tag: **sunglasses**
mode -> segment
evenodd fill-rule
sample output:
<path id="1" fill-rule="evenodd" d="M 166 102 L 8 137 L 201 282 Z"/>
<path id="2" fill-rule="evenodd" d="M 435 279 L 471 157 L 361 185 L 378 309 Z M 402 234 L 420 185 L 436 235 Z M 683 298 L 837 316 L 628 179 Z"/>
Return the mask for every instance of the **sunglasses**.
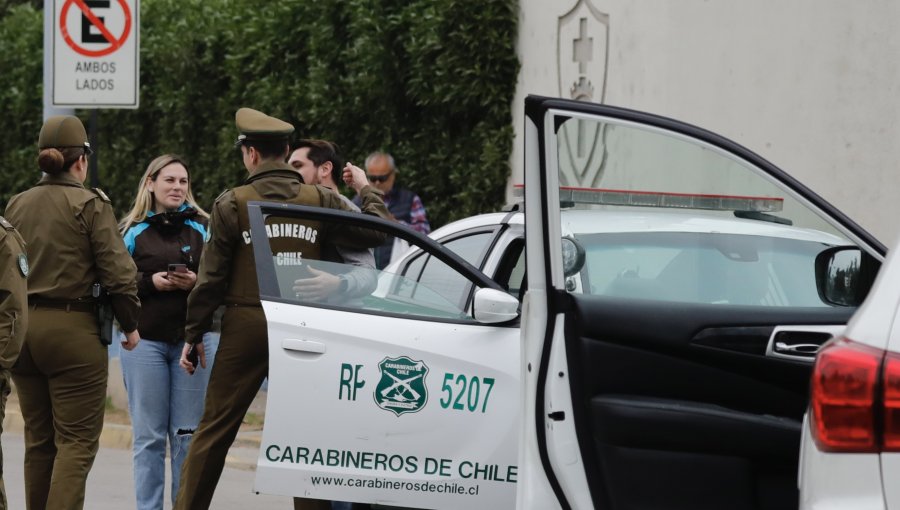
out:
<path id="1" fill-rule="evenodd" d="M 382 175 L 375 175 L 367 174 L 367 179 L 375 183 L 377 183 L 386 182 L 390 177 L 393 172 L 389 172 L 389 173 Z"/>

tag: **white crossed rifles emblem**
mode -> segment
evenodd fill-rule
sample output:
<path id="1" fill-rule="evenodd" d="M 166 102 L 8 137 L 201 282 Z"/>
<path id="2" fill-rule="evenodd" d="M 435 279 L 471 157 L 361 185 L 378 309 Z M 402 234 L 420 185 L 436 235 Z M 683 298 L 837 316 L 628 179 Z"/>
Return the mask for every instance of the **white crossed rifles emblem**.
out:
<path id="1" fill-rule="evenodd" d="M 422 396 L 410 386 L 412 382 L 424 376 L 423 373 L 404 379 L 399 378 L 388 372 L 385 372 L 389 377 L 395 381 L 392 385 L 387 387 L 381 391 L 381 396 L 388 398 L 388 394 L 396 389 L 396 393 L 390 398 L 402 402 L 410 400 L 404 396 L 404 393 L 409 393 L 413 400 L 418 400 Z"/>

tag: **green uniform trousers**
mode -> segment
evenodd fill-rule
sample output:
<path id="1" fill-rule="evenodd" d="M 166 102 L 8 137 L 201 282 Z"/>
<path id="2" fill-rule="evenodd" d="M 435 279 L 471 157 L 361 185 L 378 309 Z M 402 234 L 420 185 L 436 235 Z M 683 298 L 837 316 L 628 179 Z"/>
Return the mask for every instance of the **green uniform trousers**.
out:
<path id="1" fill-rule="evenodd" d="M 9 371 L 5 369 L 0 369 L 0 433 L 2 433 L 2 424 L 5 417 L 5 410 L 7 401 L 11 390 L 9 381 L 10 377 Z M 7 510 L 7 500 L 4 481 L 2 477 L 3 471 L 3 461 L 2 450 L 0 450 L 0 510 Z"/>
<path id="2" fill-rule="evenodd" d="M 207 389 L 203 415 L 191 442 L 188 453 L 182 468 L 182 475 L 175 508 L 179 510 L 204 510 L 210 507 L 215 488 L 224 467 L 226 457 L 249 407 L 268 373 L 268 349 L 266 320 L 261 307 L 245 306 L 228 306 L 223 317 L 220 341 Z M 331 507 L 327 501 L 298 500 L 294 507 L 300 510 L 326 510 Z"/>
<path id="3" fill-rule="evenodd" d="M 95 458 L 103 425 L 108 377 L 108 349 L 100 343 L 96 319 L 93 313 L 32 308 L 26 337 L 19 359 L 11 371 L 18 395 L 25 426 L 25 447 L 24 470 L 26 507 L 31 510 L 82 509 L 84 502 L 86 480 Z"/>

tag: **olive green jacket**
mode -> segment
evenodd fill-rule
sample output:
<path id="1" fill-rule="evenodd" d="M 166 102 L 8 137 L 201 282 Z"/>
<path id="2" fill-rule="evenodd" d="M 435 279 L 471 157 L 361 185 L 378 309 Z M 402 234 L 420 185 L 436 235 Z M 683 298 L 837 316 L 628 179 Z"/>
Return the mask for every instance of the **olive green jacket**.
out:
<path id="1" fill-rule="evenodd" d="M 67 171 L 57 175 L 45 175 L 36 186 L 13 197 L 8 203 L 5 215 L 25 239 L 31 272 L 28 279 L 28 299 L 63 301 L 91 299 L 93 283 L 99 283 L 108 291 L 115 316 L 124 331 L 129 332 L 136 330 L 140 306 L 137 295 L 136 266 L 126 248 L 108 198 L 101 191 L 87 189 Z"/>
<path id="2" fill-rule="evenodd" d="M 233 265 L 235 255 L 242 245 L 249 245 L 249 233 L 242 232 L 239 222 L 238 203 L 234 191 L 229 190 L 221 194 L 212 208 L 210 222 L 210 238 L 202 253 L 197 282 L 188 299 L 188 309 L 185 336 L 186 342 L 195 343 L 202 340 L 203 333 L 210 330 L 214 312 L 223 303 L 232 278 L 249 278 L 255 281 L 257 276 L 254 265 L 235 272 Z M 283 162 L 268 162 L 245 180 L 244 186 L 252 186 L 255 192 L 266 200 L 280 202 L 291 200 L 299 194 L 301 187 L 307 186 L 298 172 Z M 358 248 L 367 248 L 382 245 L 386 238 L 385 234 L 369 229 L 348 227 L 332 229 L 324 241 Z M 360 193 L 362 200 L 362 212 L 386 219 L 391 217 L 384 204 L 381 192 L 372 186 L 365 186 Z M 317 186 L 319 202 L 307 205 L 352 211 L 332 190 Z"/>
<path id="3" fill-rule="evenodd" d="M 0 368 L 7 369 L 12 367 L 19 355 L 27 327 L 28 310 L 27 303 L 27 276 L 30 271 L 25 253 L 25 242 L 12 225 L 4 218 L 0 216 L 0 260 L 4 269 L 0 275 Z"/>

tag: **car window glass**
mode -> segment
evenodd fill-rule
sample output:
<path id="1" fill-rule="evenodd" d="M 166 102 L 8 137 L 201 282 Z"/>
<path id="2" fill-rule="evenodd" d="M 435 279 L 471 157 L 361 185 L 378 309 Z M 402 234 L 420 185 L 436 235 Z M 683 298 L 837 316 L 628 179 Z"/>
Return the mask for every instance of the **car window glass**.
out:
<path id="1" fill-rule="evenodd" d="M 502 287 L 512 296 L 521 300 L 523 289 L 525 282 L 525 246 L 524 239 L 520 238 L 515 240 L 509 244 L 499 263 L 494 279 Z"/>
<path id="2" fill-rule="evenodd" d="M 509 277 L 508 288 L 509 293 L 521 299 L 523 290 L 526 283 L 525 274 L 526 274 L 525 257 L 525 250 L 521 249 Z"/>
<path id="3" fill-rule="evenodd" d="M 794 228 L 811 228 L 844 238 L 830 222 L 787 193 L 760 171 L 730 155 L 691 139 L 650 128 L 575 118 L 570 118 L 560 126 L 558 140 L 559 171 L 561 198 L 577 208 L 596 209 L 630 207 L 652 212 L 690 210 L 696 216 L 731 219 L 736 217 L 734 212 L 776 225 L 789 221 Z"/>
<path id="4" fill-rule="evenodd" d="M 413 317 L 475 322 L 460 300 L 460 290 L 474 285 L 463 275 L 426 251 L 413 262 L 416 267 L 406 266 L 406 274 L 396 274 L 387 270 L 376 270 L 373 265 L 348 263 L 342 256 L 353 259 L 350 255 L 368 251 L 341 244 L 339 252 L 335 243 L 341 239 L 354 242 L 363 227 L 350 228 L 340 223 L 320 222 L 317 231 L 317 244 L 321 249 L 314 259 L 310 253 L 281 252 L 270 238 L 271 257 L 277 282 L 277 295 L 267 297 L 285 302 L 306 305 L 336 307 L 359 312 L 374 312 Z M 283 221 L 271 216 L 266 219 L 267 224 Z M 419 266 L 425 271 L 420 275 Z"/>
<path id="5" fill-rule="evenodd" d="M 585 264 L 580 273 L 565 281 L 569 291 L 624 297 L 729 305 L 784 306 L 831 306 L 820 299 L 815 280 L 815 257 L 832 246 L 855 246 L 831 220 L 785 190 L 762 171 L 735 156 L 685 136 L 622 122 L 607 122 L 587 117 L 565 118 L 559 127 L 557 141 L 562 235 L 575 237 L 585 249 Z"/>
<path id="6" fill-rule="evenodd" d="M 408 262 L 406 262 L 399 272 L 402 275 L 414 281 L 418 281 L 421 275 L 422 269 L 428 257 L 426 253 L 420 251 L 419 254 L 410 258 Z"/>
<path id="7" fill-rule="evenodd" d="M 484 253 L 491 238 L 492 232 L 478 232 L 473 234 L 467 235 L 442 243 L 446 247 L 474 266 L 480 267 Z"/>
<path id="8" fill-rule="evenodd" d="M 449 301 L 456 303 L 463 308 L 473 284 L 469 281 L 455 277 L 455 271 L 444 263 L 433 257 L 429 257 L 425 263 L 418 280 L 418 284 L 433 290 Z M 452 251 L 474 266 L 479 267 L 480 259 L 487 243 L 490 239 L 490 232 L 483 232 L 458 238 L 446 242 L 442 245 Z"/>
<path id="9" fill-rule="evenodd" d="M 809 263 L 825 246 L 820 243 L 787 239 L 702 233 L 629 233 L 625 234 L 590 234 L 577 237 L 586 248 L 586 264 L 581 276 L 585 291 L 592 294 L 631 298 L 649 298 L 666 301 L 761 306 L 823 307 L 828 305 L 819 298 L 814 279 L 814 267 Z"/>

